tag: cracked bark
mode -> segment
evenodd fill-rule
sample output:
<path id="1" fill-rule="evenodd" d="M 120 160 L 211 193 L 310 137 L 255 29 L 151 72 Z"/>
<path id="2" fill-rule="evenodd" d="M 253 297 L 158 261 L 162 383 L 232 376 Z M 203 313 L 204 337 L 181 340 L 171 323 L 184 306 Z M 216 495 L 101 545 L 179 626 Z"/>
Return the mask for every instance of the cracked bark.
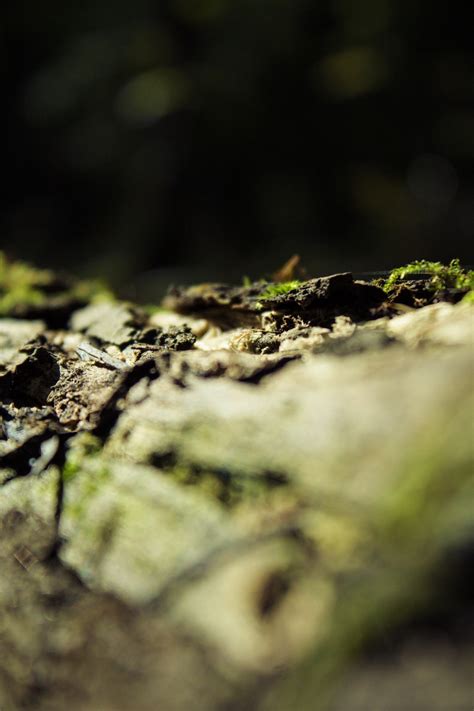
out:
<path id="1" fill-rule="evenodd" d="M 0 319 L 0 389 L 3 438 L 0 446 L 0 709 L 164 710 L 369 708 L 377 698 L 388 711 L 413 702 L 436 709 L 463 708 L 470 695 L 470 619 L 465 599 L 470 584 L 465 572 L 472 557 L 472 305 L 439 303 L 393 318 L 375 287 L 354 287 L 346 274 L 334 279 L 308 281 L 297 294 L 273 299 L 271 317 L 261 313 L 258 288 L 188 292 L 175 308 L 200 312 L 186 317 L 160 312 L 150 317 L 135 307 L 113 303 L 70 308 L 71 320 L 54 329 L 23 311 L 24 320 Z M 202 310 L 228 325 L 222 333 L 202 320 Z M 356 307 L 349 318 L 344 309 L 357 292 Z M 336 300 L 318 323 L 328 295 Z M 434 618 L 445 621 L 442 631 L 427 623 Z M 363 321 L 374 307 L 381 318 Z M 430 692 L 419 683 L 425 673 Z"/>

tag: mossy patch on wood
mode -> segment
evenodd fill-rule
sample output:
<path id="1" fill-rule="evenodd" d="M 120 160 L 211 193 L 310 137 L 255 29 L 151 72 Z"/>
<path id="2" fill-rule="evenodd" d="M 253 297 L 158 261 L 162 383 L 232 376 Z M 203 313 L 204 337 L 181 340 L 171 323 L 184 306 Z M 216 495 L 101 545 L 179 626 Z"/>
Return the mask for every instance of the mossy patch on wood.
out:
<path id="1" fill-rule="evenodd" d="M 438 291 L 445 289 L 459 289 L 467 292 L 474 289 L 474 271 L 462 268 L 459 259 L 454 259 L 448 264 L 443 264 L 439 262 L 424 260 L 418 260 L 393 270 L 383 285 L 384 290 L 389 293 L 402 281 L 414 277 L 421 276 L 426 278 L 428 286 L 433 290 Z"/>
<path id="2" fill-rule="evenodd" d="M 79 697 L 85 709 L 216 711 L 222 708 L 289 709 L 325 711 L 355 662 L 365 665 L 364 650 L 435 609 L 436 600 L 445 595 L 452 607 L 462 606 L 462 595 L 448 586 L 458 551 L 472 551 L 472 343 L 473 307 L 463 299 L 471 275 L 459 273 L 457 261 L 445 267 L 420 261 L 426 273 L 403 268 L 393 275 L 391 293 L 347 273 L 274 285 L 261 282 L 239 286 L 207 284 L 173 291 L 166 311 L 152 313 L 123 301 L 103 304 L 67 300 L 59 313 L 50 299 L 70 293 L 68 283 L 28 268 L 17 271 L 46 300 L 0 320 L 0 707 L 47 710 L 74 707 Z M 201 678 L 203 694 L 178 697 L 183 685 L 194 687 Z"/>

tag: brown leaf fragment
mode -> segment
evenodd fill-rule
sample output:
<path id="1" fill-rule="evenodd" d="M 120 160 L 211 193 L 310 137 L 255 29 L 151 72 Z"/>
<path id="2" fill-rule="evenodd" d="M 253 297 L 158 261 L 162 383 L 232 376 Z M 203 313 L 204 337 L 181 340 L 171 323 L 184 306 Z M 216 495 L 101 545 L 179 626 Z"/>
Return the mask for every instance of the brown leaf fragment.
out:
<path id="1" fill-rule="evenodd" d="M 296 254 L 288 259 L 272 276 L 273 281 L 278 282 L 286 282 L 291 281 L 297 278 L 297 276 L 304 276 L 304 269 L 300 265 L 301 259 L 300 255 Z"/>

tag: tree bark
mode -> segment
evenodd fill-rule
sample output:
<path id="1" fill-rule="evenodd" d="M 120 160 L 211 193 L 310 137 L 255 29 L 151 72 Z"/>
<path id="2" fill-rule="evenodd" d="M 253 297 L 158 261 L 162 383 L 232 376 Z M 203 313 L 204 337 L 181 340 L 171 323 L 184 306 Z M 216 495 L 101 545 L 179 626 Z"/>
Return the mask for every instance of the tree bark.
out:
<path id="1" fill-rule="evenodd" d="M 367 709 L 377 703 L 382 710 L 469 708 L 471 638 L 467 616 L 459 632 L 459 615 L 466 615 L 467 567 L 472 551 L 473 306 L 438 303 L 397 317 L 357 322 L 338 316 L 330 327 L 313 326 L 278 337 L 277 345 L 253 327 L 215 333 L 205 321 L 158 312 L 151 316 L 122 303 L 105 302 L 72 309 L 67 321 L 52 328 L 45 314 L 0 319 L 0 389 L 3 436 L 0 452 L 0 709 L 150 711 L 233 709 Z M 426 620 L 448 620 L 442 632 Z"/>

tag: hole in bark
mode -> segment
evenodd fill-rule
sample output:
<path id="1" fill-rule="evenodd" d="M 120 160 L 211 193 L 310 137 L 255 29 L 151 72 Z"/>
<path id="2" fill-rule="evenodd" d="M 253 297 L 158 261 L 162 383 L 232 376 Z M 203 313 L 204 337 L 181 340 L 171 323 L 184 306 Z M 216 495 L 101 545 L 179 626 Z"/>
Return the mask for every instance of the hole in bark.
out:
<path id="1" fill-rule="evenodd" d="M 27 359 L 17 367 L 11 379 L 10 386 L 9 399 L 17 406 L 41 406 L 46 405 L 49 393 L 60 378 L 60 368 L 53 355 L 45 348 L 40 347 L 35 349 Z"/>
<path id="2" fill-rule="evenodd" d="M 25 518 L 25 514 L 20 511 L 16 509 L 12 509 L 7 512 L 3 518 L 3 526 L 4 530 L 10 532 L 14 530 L 23 522 Z"/>
<path id="3" fill-rule="evenodd" d="M 167 470 L 176 466 L 177 462 L 176 454 L 172 451 L 171 451 L 161 453 L 155 452 L 150 455 L 149 462 L 151 465 L 159 469 Z"/>
<path id="4" fill-rule="evenodd" d="M 268 618 L 276 609 L 289 590 L 290 586 L 287 576 L 278 571 L 268 576 L 260 592 L 258 603 L 258 613 L 261 618 Z"/>

